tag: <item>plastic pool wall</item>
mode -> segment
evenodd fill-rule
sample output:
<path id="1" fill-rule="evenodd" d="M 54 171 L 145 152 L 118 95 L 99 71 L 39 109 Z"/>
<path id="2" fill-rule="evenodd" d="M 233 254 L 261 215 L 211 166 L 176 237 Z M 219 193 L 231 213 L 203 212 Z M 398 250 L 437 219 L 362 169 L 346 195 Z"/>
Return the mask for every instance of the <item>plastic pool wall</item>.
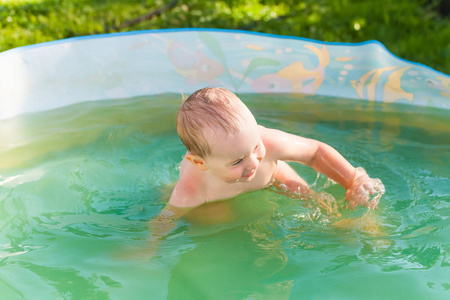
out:
<path id="1" fill-rule="evenodd" d="M 373 101 L 403 103 L 413 105 L 450 109 L 450 76 L 423 65 L 407 61 L 393 55 L 380 42 L 372 41 L 356 44 L 323 42 L 293 37 L 278 36 L 240 31 L 202 29 L 179 29 L 146 31 L 80 37 L 18 48 L 0 53 L 0 119 L 7 119 L 24 113 L 48 110 L 73 104 L 79 102 L 122 98 L 169 93 L 189 94 L 198 89 L 207 86 L 221 86 L 237 93 L 269 93 L 302 94 Z"/>

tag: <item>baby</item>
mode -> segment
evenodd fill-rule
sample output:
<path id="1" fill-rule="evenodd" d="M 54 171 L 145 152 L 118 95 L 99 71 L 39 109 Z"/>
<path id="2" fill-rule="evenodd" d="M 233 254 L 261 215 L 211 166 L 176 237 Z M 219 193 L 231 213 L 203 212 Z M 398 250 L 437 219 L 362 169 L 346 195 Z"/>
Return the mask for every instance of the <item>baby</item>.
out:
<path id="1" fill-rule="evenodd" d="M 230 91 L 220 88 L 205 88 L 197 91 L 182 103 L 177 115 L 176 124 L 179 137 L 188 150 L 181 164 L 179 179 L 171 195 L 167 209 L 178 215 L 202 204 L 221 200 L 266 187 L 276 179 L 293 192 L 302 193 L 310 192 L 307 183 L 284 161 L 293 161 L 309 166 L 340 184 L 347 190 L 346 198 L 353 209 L 359 204 L 373 208 L 377 207 L 379 197 L 371 197 L 371 195 L 380 196 L 385 191 L 379 179 L 371 179 L 362 168 L 355 168 L 334 149 L 327 144 L 258 125 L 253 115 L 241 100 Z"/>
<path id="2" fill-rule="evenodd" d="M 234 197 L 244 193 L 264 188 L 272 184 L 275 180 L 291 192 L 303 194 L 312 193 L 306 182 L 284 161 L 293 161 L 309 166 L 340 184 L 347 190 L 346 197 L 350 207 L 354 208 L 359 204 L 376 209 L 380 197 L 384 192 L 384 187 L 379 179 L 371 179 L 362 168 L 355 168 L 333 148 L 321 142 L 286 133 L 279 130 L 266 128 L 258 124 L 252 114 L 242 101 L 234 93 L 222 88 L 205 88 L 197 91 L 182 103 L 177 115 L 176 124 L 178 135 L 188 150 L 181 163 L 179 179 L 174 188 L 168 203 L 158 217 L 148 223 L 153 237 L 149 242 L 154 244 L 152 248 L 156 251 L 157 241 L 168 233 L 175 225 L 169 221 L 182 216 L 201 205 Z"/>

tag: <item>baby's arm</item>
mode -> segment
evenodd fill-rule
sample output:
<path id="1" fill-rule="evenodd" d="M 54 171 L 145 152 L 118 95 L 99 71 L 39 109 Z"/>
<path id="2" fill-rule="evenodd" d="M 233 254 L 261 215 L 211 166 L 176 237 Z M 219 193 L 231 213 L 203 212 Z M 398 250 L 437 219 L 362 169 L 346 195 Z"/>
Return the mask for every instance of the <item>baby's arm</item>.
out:
<path id="1" fill-rule="evenodd" d="M 148 227 L 150 231 L 149 237 L 147 238 L 146 245 L 141 247 L 128 247 L 122 251 L 115 254 L 116 258 L 121 260 L 136 259 L 150 259 L 157 253 L 159 246 L 165 237 L 176 227 L 177 223 L 177 215 L 176 208 L 170 206 L 168 203 L 159 214 L 148 222 Z"/>
<path id="2" fill-rule="evenodd" d="M 149 221 L 148 226 L 151 234 L 147 241 L 147 258 L 151 257 L 155 255 L 162 240 L 176 227 L 178 219 L 190 212 L 190 211 L 204 203 L 201 193 L 202 193 L 201 186 L 192 181 L 192 176 L 180 176 L 180 178 L 173 190 L 168 204 L 161 211 L 158 216 Z M 183 163 L 182 164 L 182 168 L 180 174 L 184 172 Z M 189 177 L 189 181 L 185 179 Z"/>
<path id="3" fill-rule="evenodd" d="M 263 128 L 262 135 L 267 149 L 273 151 L 272 155 L 276 155 L 277 159 L 283 160 L 294 161 L 310 166 L 343 186 L 347 191 L 346 198 L 349 202 L 350 207 L 354 208 L 359 204 L 373 208 L 376 208 L 380 197 L 384 192 L 384 187 L 379 179 L 371 179 L 362 168 L 354 168 L 342 155 L 329 145 L 315 140 L 309 139 L 272 129 Z"/>
<path id="4" fill-rule="evenodd" d="M 191 210 L 193 208 L 185 208 L 173 206 L 169 202 L 162 210 L 159 215 L 154 218 L 148 222 L 148 227 L 150 231 L 150 235 L 147 241 L 147 245 L 144 254 L 146 258 L 150 258 L 154 256 L 158 250 L 160 244 L 165 237 L 175 228 L 177 224 L 177 220 L 182 216 Z"/>

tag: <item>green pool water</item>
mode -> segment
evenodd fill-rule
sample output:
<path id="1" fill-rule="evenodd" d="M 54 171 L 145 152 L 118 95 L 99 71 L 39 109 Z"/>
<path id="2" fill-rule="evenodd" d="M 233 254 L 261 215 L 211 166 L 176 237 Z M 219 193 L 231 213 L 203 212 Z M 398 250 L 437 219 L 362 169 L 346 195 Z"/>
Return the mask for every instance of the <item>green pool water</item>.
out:
<path id="1" fill-rule="evenodd" d="M 158 214 L 168 199 L 171 188 L 177 179 L 179 163 L 185 151 L 176 134 L 174 119 L 180 100 L 176 94 L 140 98 L 83 103 L 55 110 L 25 115 L 0 122 L 0 299 L 446 299 L 450 297 L 450 186 L 449 171 L 450 111 L 410 106 L 307 97 L 246 95 L 242 96 L 260 124 L 323 141 L 335 147 L 355 166 L 363 166 L 371 177 L 381 178 L 387 191 L 381 199 L 378 210 L 368 212 L 366 208 L 347 210 L 343 199 L 345 191 L 303 165 L 291 164 L 318 191 L 324 191 L 335 196 L 342 217 L 330 216 L 305 200 L 291 198 L 272 188 L 246 194 L 219 204 L 202 207 L 181 221 L 161 244 L 157 255 L 148 260 L 141 254 L 151 233 L 146 223 Z"/>

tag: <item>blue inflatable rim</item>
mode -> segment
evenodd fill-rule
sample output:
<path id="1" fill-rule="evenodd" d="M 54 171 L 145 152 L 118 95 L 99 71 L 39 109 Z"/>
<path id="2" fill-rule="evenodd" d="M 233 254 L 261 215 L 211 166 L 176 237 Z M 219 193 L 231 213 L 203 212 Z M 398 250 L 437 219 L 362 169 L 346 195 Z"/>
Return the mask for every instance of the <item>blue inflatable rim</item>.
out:
<path id="1" fill-rule="evenodd" d="M 92 35 L 75 37 L 52 41 L 29 45 L 8 50 L 0 53 L 0 56 L 5 53 L 12 51 L 25 51 L 29 49 L 65 43 L 74 41 L 94 39 L 109 38 L 117 36 L 121 36 L 136 35 L 152 33 L 176 32 L 191 31 L 203 31 L 229 33 L 238 33 L 284 39 L 290 39 L 314 42 L 329 45 L 337 45 L 356 46 L 370 44 L 375 44 L 380 46 L 388 53 L 395 58 L 407 63 L 427 68 L 444 76 L 450 77 L 450 75 L 448 75 L 423 64 L 407 60 L 399 57 L 386 48 L 384 44 L 376 40 L 372 40 L 356 43 L 334 42 L 329 42 L 294 36 L 270 34 L 243 30 L 211 28 L 174 28 L 172 29 L 157 29 L 110 33 Z"/>

